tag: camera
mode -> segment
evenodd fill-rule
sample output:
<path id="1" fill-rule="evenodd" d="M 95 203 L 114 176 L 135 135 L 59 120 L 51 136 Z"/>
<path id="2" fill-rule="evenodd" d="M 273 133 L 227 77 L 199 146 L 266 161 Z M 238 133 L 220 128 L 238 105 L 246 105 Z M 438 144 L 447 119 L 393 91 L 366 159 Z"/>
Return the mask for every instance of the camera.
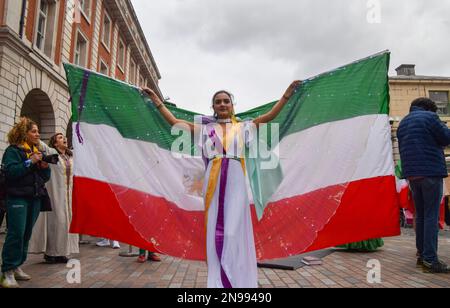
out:
<path id="1" fill-rule="evenodd" d="M 58 164 L 59 160 L 59 156 L 58 154 L 54 154 L 52 155 L 43 155 L 42 161 L 46 163 L 55 165 Z"/>

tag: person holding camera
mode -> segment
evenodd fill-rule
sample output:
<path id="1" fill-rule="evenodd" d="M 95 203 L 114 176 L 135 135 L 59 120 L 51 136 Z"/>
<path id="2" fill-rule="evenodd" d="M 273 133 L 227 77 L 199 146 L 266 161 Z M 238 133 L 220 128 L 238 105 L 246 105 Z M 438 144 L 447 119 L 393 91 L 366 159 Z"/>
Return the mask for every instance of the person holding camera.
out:
<path id="1" fill-rule="evenodd" d="M 4 166 L 6 181 L 6 205 L 8 230 L 3 248 L 0 285 L 4 288 L 19 288 L 17 281 L 26 281 L 32 278 L 20 269 L 27 259 L 28 247 L 34 225 L 48 195 L 44 184 L 50 180 L 51 173 L 48 163 L 44 161 L 43 153 L 38 148 L 40 136 L 38 127 L 36 123 L 27 118 L 21 118 L 8 135 L 8 141 L 10 145 L 5 151 L 2 162 Z"/>
<path id="2" fill-rule="evenodd" d="M 71 255 L 79 253 L 79 236 L 75 234 L 70 234 L 69 230 L 72 220 L 72 200 L 73 178 L 73 156 L 72 152 L 68 147 L 67 139 L 63 134 L 59 133 L 51 137 L 48 145 L 42 143 L 41 146 L 45 149 L 46 153 L 58 155 L 58 164 L 50 165 L 52 176 L 50 180 L 46 185 L 53 207 L 51 212 L 41 214 L 36 224 L 30 244 L 30 253 L 44 253 L 44 259 L 47 264 L 55 264 L 59 263 L 64 264 L 68 262 Z"/>

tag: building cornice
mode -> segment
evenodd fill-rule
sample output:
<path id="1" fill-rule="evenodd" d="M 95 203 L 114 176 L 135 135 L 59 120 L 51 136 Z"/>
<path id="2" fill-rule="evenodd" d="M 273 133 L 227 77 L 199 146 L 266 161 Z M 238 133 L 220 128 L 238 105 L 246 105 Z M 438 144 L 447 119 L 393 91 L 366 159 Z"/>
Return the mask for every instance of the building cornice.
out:
<path id="1" fill-rule="evenodd" d="M 121 33 L 124 37 L 126 41 L 125 43 L 131 47 L 131 53 L 141 68 L 145 68 L 143 71 L 145 77 L 150 81 L 152 88 L 157 90 L 158 94 L 162 98 L 163 96 L 159 87 L 158 82 L 161 76 L 146 39 L 138 20 L 130 0 L 103 0 L 111 16 L 118 24 Z M 127 17 L 134 24 L 140 40 L 136 39 L 131 29 Z M 139 40 L 145 46 L 145 51 L 149 58 L 150 62 L 149 64 L 139 46 Z"/>
<path id="2" fill-rule="evenodd" d="M 52 77 L 55 82 L 56 82 L 62 87 L 66 89 L 68 88 L 67 83 L 65 76 L 61 75 L 56 65 L 50 62 L 35 51 L 26 45 L 24 41 L 10 28 L 7 26 L 2 26 L 0 29 L 0 46 L 5 45 L 12 49 L 20 56 L 24 58 L 28 61 L 34 66 L 38 69 L 45 72 Z"/>
<path id="3" fill-rule="evenodd" d="M 161 75 L 157 65 L 150 48 L 148 44 L 148 42 L 141 26 L 140 22 L 137 22 L 136 25 L 142 40 L 149 55 L 152 64 L 155 71 L 157 75 L 158 79 L 161 79 Z M 138 21 L 138 17 L 137 16 L 133 5 L 132 4 L 131 0 L 127 0 L 127 3 L 134 20 Z"/>
<path id="4" fill-rule="evenodd" d="M 390 77 L 388 81 L 392 84 L 445 84 L 450 85 L 450 78 L 444 77 L 420 77 L 416 76 L 415 78 L 395 77 Z"/>

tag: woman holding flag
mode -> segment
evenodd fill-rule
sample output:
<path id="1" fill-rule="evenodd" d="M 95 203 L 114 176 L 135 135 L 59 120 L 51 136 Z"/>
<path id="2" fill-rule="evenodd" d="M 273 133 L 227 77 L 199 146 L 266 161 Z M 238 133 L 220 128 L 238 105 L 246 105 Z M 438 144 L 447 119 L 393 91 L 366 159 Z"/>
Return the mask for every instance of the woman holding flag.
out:
<path id="1" fill-rule="evenodd" d="M 245 158 L 245 149 L 251 145 L 254 128 L 275 119 L 300 85 L 302 81 L 294 81 L 286 91 L 280 101 L 274 105 L 271 111 L 253 120 L 241 121 L 235 117 L 233 95 L 226 91 L 219 91 L 213 96 L 212 105 L 214 112 L 214 117 L 201 117 L 193 123 L 176 118 L 153 91 L 147 87 L 142 90 L 149 96 L 166 121 L 172 126 L 179 125 L 183 126 L 199 137 L 202 153 L 206 166 L 205 184 L 203 190 L 207 239 L 208 287 L 213 288 L 258 288 L 257 263 L 249 198 L 247 194 L 246 175 L 249 169 L 250 160 Z M 259 184 L 251 183 L 252 189 Z M 261 210 L 259 216 L 263 215 Z"/>

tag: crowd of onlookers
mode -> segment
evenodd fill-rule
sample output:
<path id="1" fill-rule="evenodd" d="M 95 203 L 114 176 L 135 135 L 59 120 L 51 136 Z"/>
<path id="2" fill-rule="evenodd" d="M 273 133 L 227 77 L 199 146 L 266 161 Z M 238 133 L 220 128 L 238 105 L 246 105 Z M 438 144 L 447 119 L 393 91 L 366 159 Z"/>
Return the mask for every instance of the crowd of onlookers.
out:
<path id="1" fill-rule="evenodd" d="M 0 287 L 7 288 L 19 288 L 17 281 L 26 281 L 32 278 L 20 268 L 26 261 L 28 253 L 36 253 L 43 254 L 45 262 L 49 264 L 66 264 L 72 256 L 79 253 L 80 237 L 75 234 L 71 234 L 69 230 L 72 218 L 73 160 L 73 154 L 68 145 L 67 138 L 62 134 L 56 134 L 52 136 L 48 144 L 43 143 L 40 137 L 38 125 L 28 118 L 21 118 L 8 135 L 9 146 L 4 153 L 1 166 L 0 201 L 0 228 L 5 224 L 6 234 L 5 241 L 2 252 L 2 259 Z M 141 250 L 137 262 L 154 261 L 160 261 L 159 256 L 150 251 L 146 257 L 146 251 Z M 106 239 L 101 239 L 95 244 L 99 247 L 111 247 L 115 249 L 120 249 L 120 245 L 117 241 Z"/>

